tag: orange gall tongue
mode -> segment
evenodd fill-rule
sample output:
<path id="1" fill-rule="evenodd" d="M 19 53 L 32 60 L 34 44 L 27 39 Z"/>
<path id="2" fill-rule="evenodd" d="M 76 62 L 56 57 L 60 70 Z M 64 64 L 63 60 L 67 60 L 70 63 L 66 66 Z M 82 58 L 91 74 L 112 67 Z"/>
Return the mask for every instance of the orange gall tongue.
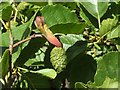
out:
<path id="1" fill-rule="evenodd" d="M 61 43 L 59 41 L 54 35 L 52 32 L 44 22 L 44 17 L 40 16 L 37 16 L 35 22 L 36 27 L 40 30 L 43 35 L 49 42 L 57 47 L 62 47 Z"/>
<path id="2" fill-rule="evenodd" d="M 49 41 L 49 42 L 57 47 L 62 47 L 62 46 L 58 39 L 54 36 L 49 36 L 45 38 Z"/>
<path id="3" fill-rule="evenodd" d="M 40 29 L 40 28 L 44 23 L 44 17 L 40 16 L 37 16 L 35 22 L 36 27 Z"/>

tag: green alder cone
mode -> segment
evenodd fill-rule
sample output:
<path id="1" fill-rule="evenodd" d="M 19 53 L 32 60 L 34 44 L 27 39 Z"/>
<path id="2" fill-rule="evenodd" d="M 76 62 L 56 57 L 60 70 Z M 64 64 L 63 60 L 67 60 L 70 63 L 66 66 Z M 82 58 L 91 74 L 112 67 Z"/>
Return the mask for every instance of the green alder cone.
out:
<path id="1" fill-rule="evenodd" d="M 59 73 L 65 69 L 67 64 L 67 58 L 66 53 L 64 49 L 59 47 L 54 47 L 51 52 L 50 55 L 50 60 L 54 68 L 57 72 L 58 73 Z"/>

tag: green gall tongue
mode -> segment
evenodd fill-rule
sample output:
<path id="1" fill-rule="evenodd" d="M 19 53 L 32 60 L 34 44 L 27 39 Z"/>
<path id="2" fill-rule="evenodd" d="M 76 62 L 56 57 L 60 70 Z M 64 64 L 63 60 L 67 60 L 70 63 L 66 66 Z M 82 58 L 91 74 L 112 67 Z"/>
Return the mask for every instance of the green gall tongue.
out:
<path id="1" fill-rule="evenodd" d="M 50 55 L 50 60 L 54 68 L 57 72 L 58 73 L 59 73 L 65 69 L 67 64 L 67 58 L 66 53 L 64 49 L 59 47 L 54 47 L 51 52 Z"/>

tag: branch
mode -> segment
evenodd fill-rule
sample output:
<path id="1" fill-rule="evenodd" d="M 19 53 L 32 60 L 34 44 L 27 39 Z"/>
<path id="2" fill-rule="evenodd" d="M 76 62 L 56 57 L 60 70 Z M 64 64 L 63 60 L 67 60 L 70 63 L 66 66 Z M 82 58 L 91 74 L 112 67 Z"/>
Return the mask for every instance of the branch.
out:
<path id="1" fill-rule="evenodd" d="M 8 86 L 10 89 L 12 85 L 12 58 L 13 46 L 13 38 L 11 29 L 9 27 L 9 36 L 10 40 L 9 51 L 10 55 L 9 53 L 9 68 L 10 74 Z"/>
<path id="2" fill-rule="evenodd" d="M 41 37 L 42 39 L 42 35 L 40 34 L 34 34 L 29 37 L 25 39 L 14 44 L 13 47 L 14 48 L 19 45 L 21 44 L 34 38 Z"/>
<path id="3" fill-rule="evenodd" d="M 3 20 L 0 18 L 1 23 L 2 23 L 6 30 L 8 30 L 8 28 Z"/>

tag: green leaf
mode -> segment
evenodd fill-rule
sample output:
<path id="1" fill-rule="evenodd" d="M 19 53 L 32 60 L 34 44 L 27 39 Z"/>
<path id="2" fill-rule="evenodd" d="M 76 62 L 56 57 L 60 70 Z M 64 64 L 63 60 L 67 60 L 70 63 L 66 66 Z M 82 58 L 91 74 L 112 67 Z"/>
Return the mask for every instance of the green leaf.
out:
<path id="1" fill-rule="evenodd" d="M 12 12 L 12 6 L 10 6 L 6 7 L 6 8 L 2 10 L 2 19 L 6 21 L 10 21 Z"/>
<path id="2" fill-rule="evenodd" d="M 3 0 L 3 2 L 6 2 L 10 4 L 14 1 L 12 0 Z"/>
<path id="3" fill-rule="evenodd" d="M 102 86 L 98 87 L 101 88 L 118 88 L 118 81 L 114 80 L 115 79 L 111 79 L 108 77 L 107 76 Z"/>
<path id="4" fill-rule="evenodd" d="M 20 11 L 24 10 L 29 4 L 29 3 L 22 1 L 24 2 L 19 3 L 18 7 L 17 5 L 17 10 Z"/>
<path id="5" fill-rule="evenodd" d="M 80 16 L 88 25 L 92 25 L 98 28 L 98 20 L 94 17 L 81 5 L 79 6 L 80 10 Z"/>
<path id="6" fill-rule="evenodd" d="M 30 72 L 35 73 L 42 74 L 44 76 L 48 77 L 52 79 L 54 79 L 57 75 L 56 71 L 52 69 L 42 69 L 37 71 L 32 71 Z"/>
<path id="7" fill-rule="evenodd" d="M 85 87 L 84 83 L 80 82 L 76 82 L 75 85 L 76 90 L 79 90 L 81 88 L 88 88 L 86 87 Z"/>
<path id="8" fill-rule="evenodd" d="M 50 88 L 50 82 L 49 78 L 48 78 L 37 73 L 32 73 L 28 72 L 26 73 L 22 73 L 22 80 L 26 80 L 28 84 L 28 87 L 32 89 L 38 89 L 39 87 L 39 90 L 43 90 L 43 88 Z"/>
<path id="9" fill-rule="evenodd" d="M 8 6 L 10 6 L 10 3 L 6 2 L 1 2 L 0 5 L 0 11 L 7 7 Z"/>
<path id="10" fill-rule="evenodd" d="M 120 45 L 116 45 L 117 48 L 120 53 Z"/>
<path id="11" fill-rule="evenodd" d="M 74 23 L 79 23 L 78 20 L 77 16 L 66 7 L 58 4 L 59 5 L 48 5 L 44 7 L 41 11 L 42 15 L 45 17 L 45 21 L 49 28 L 50 27 L 54 25 L 59 24 Z"/>
<path id="12" fill-rule="evenodd" d="M 96 18 L 99 19 L 104 15 L 107 10 L 108 6 L 108 0 L 107 0 L 104 2 L 100 2 L 97 0 L 89 0 L 85 2 L 81 2 L 81 4 L 85 7 L 88 12 Z M 101 6 L 102 6 L 102 7 L 101 8 Z"/>
<path id="13" fill-rule="evenodd" d="M 72 33 L 78 34 L 83 33 L 84 30 L 86 26 L 87 25 L 83 22 L 78 24 L 74 23 L 60 24 L 55 25 L 49 28 L 54 32 L 52 33 L 59 33 L 70 34 L 74 34 Z"/>
<path id="14" fill-rule="evenodd" d="M 116 38 L 111 40 L 113 44 L 114 43 L 115 44 L 118 51 L 120 51 L 120 38 Z"/>
<path id="15" fill-rule="evenodd" d="M 67 57 L 69 61 L 74 60 L 74 58 L 80 54 L 84 53 L 84 52 L 87 47 L 87 42 L 85 41 L 77 41 L 75 44 L 68 48 L 66 52 L 67 56 Z"/>
<path id="16" fill-rule="evenodd" d="M 35 1 L 37 2 L 33 1 L 35 2 L 28 2 L 28 3 L 39 6 L 40 8 L 40 6 L 44 6 L 48 4 L 48 2 L 41 2 Z"/>
<path id="17" fill-rule="evenodd" d="M 36 12 L 31 19 L 27 22 L 19 26 L 12 28 L 12 34 L 15 42 L 17 42 L 24 39 L 29 36 L 30 32 L 30 29 L 29 28 L 32 24 L 36 14 Z M 0 46 L 8 47 L 10 43 L 9 44 L 10 41 L 9 36 L 9 32 L 8 31 L 2 34 L 0 34 L 0 37 L 2 37 L 2 40 L 0 40 Z"/>
<path id="18" fill-rule="evenodd" d="M 19 56 L 21 52 L 21 51 L 25 46 L 24 47 L 22 43 L 20 46 L 14 48 L 13 51 L 12 57 L 12 61 L 14 64 L 16 60 Z"/>
<path id="19" fill-rule="evenodd" d="M 31 39 L 27 46 L 22 50 L 19 56 L 15 62 L 15 65 L 18 66 L 23 66 L 24 65 L 26 61 L 33 57 L 34 57 L 35 53 L 44 45 L 45 41 L 45 39 L 43 38 L 34 38 L 36 39 Z"/>
<path id="20" fill-rule="evenodd" d="M 36 66 L 40 67 L 44 67 L 44 62 L 45 52 L 47 48 L 48 47 L 43 47 L 39 49 L 38 52 L 35 53 L 35 57 L 29 59 L 24 65 L 28 67 L 29 67 L 32 66 L 30 67 L 34 66 L 32 67 Z"/>
<path id="21" fill-rule="evenodd" d="M 42 63 L 39 59 L 39 62 L 36 58 L 32 58 L 32 59 L 27 60 L 24 65 L 28 67 L 29 66 L 44 66 L 43 61 Z"/>
<path id="22" fill-rule="evenodd" d="M 120 37 L 120 24 L 118 27 L 113 30 L 107 35 L 107 39 L 117 38 Z"/>
<path id="23" fill-rule="evenodd" d="M 100 35 L 101 37 L 107 35 L 110 31 L 114 30 L 113 29 L 116 25 L 118 21 L 117 22 L 117 18 L 112 19 L 108 18 L 107 19 L 102 21 L 101 26 L 99 30 Z"/>
<path id="24" fill-rule="evenodd" d="M 80 82 L 87 83 L 89 81 L 94 81 L 94 77 L 97 67 L 96 61 L 94 60 L 95 59 L 90 56 L 91 55 L 84 54 L 79 54 L 79 55 L 75 57 L 73 61 L 68 64 L 67 69 L 67 77 L 68 79 L 71 83 L 72 87 L 74 87 L 74 85 L 76 82 Z"/>
<path id="25" fill-rule="evenodd" d="M 28 32 L 28 29 L 27 29 L 30 24 L 30 22 L 28 22 L 26 23 L 21 25 L 13 29 L 12 32 L 14 40 L 18 41 L 23 39 L 25 31 L 26 32 Z M 1 37 L 2 35 L 2 40 L 0 42 L 0 46 L 8 47 L 10 42 L 9 35 L 9 31 L 7 31 L 7 32 L 2 34 Z M 18 34 L 18 32 L 19 32 L 19 33 Z"/>
<path id="26" fill-rule="evenodd" d="M 84 39 L 82 34 L 78 35 L 72 34 L 66 34 L 68 35 L 64 35 L 60 36 L 60 41 L 62 42 L 64 50 L 65 49 L 66 50 L 78 41 L 82 40 L 82 41 L 86 40 Z"/>
<path id="27" fill-rule="evenodd" d="M 109 78 L 115 82 L 118 81 L 118 60 L 119 58 L 118 57 L 120 56 L 120 52 L 111 52 L 106 54 L 101 58 L 103 59 L 98 60 L 97 64 L 98 63 L 97 69 L 98 68 L 96 72 L 95 79 L 95 85 L 98 86 L 102 86 L 100 85 L 104 86 L 101 88 L 107 87 L 107 84 L 105 82 L 107 81 L 104 81 L 108 78 L 107 77 Z M 114 88 L 116 88 L 115 86 Z"/>
<path id="28" fill-rule="evenodd" d="M 64 49 L 62 48 L 54 47 L 51 52 L 50 55 L 50 60 L 55 70 L 59 73 L 65 69 L 67 64 L 67 57 Z"/>
<path id="29" fill-rule="evenodd" d="M 1 59 L 0 66 L 2 66 L 2 69 L 0 69 L 0 70 L 2 70 L 2 73 L 1 73 L 2 74 L 2 78 L 4 78 L 5 76 L 8 73 L 9 70 L 9 50 L 7 48 L 2 57 L 2 60 Z M 1 72 L 1 71 L 0 72 Z"/>
<path id="30" fill-rule="evenodd" d="M 64 6 L 69 8 L 71 10 L 75 10 L 76 8 L 76 4 L 78 3 L 74 2 L 54 2 L 54 4 L 60 4 Z"/>
<path id="31" fill-rule="evenodd" d="M 2 20 L 2 12 L 6 7 L 10 6 L 10 3 L 6 2 L 1 2 L 0 5 L 0 17 Z"/>
<path id="32" fill-rule="evenodd" d="M 37 11 L 35 13 L 32 18 L 30 19 L 30 21 L 27 22 L 24 27 L 22 27 L 23 25 L 21 25 L 21 27 L 20 27 L 21 29 L 20 30 L 21 32 L 18 33 L 17 30 L 13 34 L 14 36 L 16 37 L 16 40 L 14 39 L 15 40 L 14 42 L 17 42 L 22 40 L 29 36 L 31 32 L 31 29 L 28 29 L 28 27 L 31 28 L 34 19 L 36 15 Z M 24 49 L 28 45 L 29 41 L 25 42 L 18 46 L 13 49 L 13 56 L 12 56 L 12 59 L 14 64 L 16 60 L 19 57 L 20 54 L 22 49 Z M 15 34 L 19 36 L 15 36 Z M 18 28 L 17 26 L 16 28 Z M 15 30 L 15 28 L 13 30 Z M 19 35 L 21 33 L 21 35 Z M 26 30 L 23 30 L 26 29 Z M 19 29 L 18 30 L 19 30 Z"/>

